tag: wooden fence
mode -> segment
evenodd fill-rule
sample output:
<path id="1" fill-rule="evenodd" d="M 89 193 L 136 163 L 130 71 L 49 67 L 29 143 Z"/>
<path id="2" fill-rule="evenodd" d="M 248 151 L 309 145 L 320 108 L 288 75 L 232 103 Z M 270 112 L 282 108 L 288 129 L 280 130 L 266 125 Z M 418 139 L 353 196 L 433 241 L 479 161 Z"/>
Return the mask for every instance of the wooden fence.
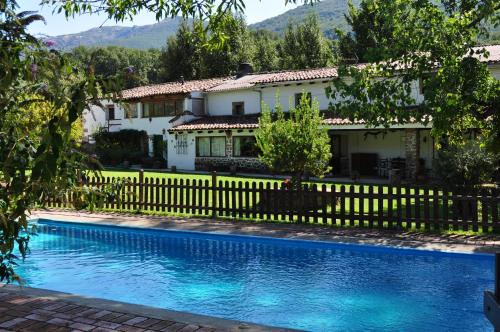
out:
<path id="1" fill-rule="evenodd" d="M 359 184 L 345 185 L 334 184 L 306 185 L 299 190 L 290 190 L 277 182 L 249 181 L 221 181 L 214 172 L 211 180 L 162 179 L 145 177 L 143 172 L 139 172 L 138 178 L 89 178 L 85 184 L 89 187 L 108 188 L 97 196 L 96 208 L 106 210 L 137 211 L 196 216 L 288 222 L 326 224 L 366 228 L 449 230 L 500 232 L 499 214 L 500 210 L 500 198 L 498 189 L 481 190 L 474 195 L 461 195 L 452 193 L 437 187 L 406 185 L 401 186 L 381 185 L 363 185 Z M 64 207 L 69 208 L 80 207 L 87 201 L 81 198 L 87 194 L 83 191 L 64 195 L 46 200 L 49 207 Z"/>

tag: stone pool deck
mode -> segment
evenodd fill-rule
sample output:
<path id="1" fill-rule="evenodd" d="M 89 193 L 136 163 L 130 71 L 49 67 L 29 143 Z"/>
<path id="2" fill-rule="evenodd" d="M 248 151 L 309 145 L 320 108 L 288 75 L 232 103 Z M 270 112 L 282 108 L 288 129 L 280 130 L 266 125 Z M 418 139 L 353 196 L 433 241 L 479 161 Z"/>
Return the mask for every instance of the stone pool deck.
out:
<path id="1" fill-rule="evenodd" d="M 401 232 L 401 231 L 327 227 L 319 225 L 264 223 L 259 223 L 243 221 L 226 221 L 206 219 L 159 216 L 138 215 L 119 213 L 92 213 L 55 209 L 53 210 L 37 210 L 32 213 L 32 218 L 39 218 L 82 223 L 93 223 L 105 225 L 166 229 L 205 232 L 213 232 L 223 234 L 234 234 L 323 241 L 376 245 L 457 252 L 500 252 L 500 236 L 490 235 L 474 235 L 441 234 L 417 232 Z"/>
<path id="2" fill-rule="evenodd" d="M 22 287 L 12 285 L 0 287 L 0 332 L 8 331 L 45 332 L 80 332 L 84 331 L 99 332 L 163 332 L 172 331 L 186 332 L 259 331 L 292 331 L 282 329 L 242 323 L 235 321 L 156 308 L 113 301 L 98 299 L 39 289 Z"/>

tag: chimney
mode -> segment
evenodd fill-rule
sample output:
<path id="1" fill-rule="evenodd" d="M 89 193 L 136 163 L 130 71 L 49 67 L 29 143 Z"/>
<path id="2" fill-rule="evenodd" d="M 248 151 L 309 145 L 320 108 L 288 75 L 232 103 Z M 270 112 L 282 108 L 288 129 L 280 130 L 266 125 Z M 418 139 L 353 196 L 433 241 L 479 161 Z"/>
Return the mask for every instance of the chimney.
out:
<path id="1" fill-rule="evenodd" d="M 238 71 L 236 77 L 239 78 L 243 77 L 244 76 L 253 72 L 253 69 L 251 64 L 249 63 L 240 63 L 238 67 Z"/>

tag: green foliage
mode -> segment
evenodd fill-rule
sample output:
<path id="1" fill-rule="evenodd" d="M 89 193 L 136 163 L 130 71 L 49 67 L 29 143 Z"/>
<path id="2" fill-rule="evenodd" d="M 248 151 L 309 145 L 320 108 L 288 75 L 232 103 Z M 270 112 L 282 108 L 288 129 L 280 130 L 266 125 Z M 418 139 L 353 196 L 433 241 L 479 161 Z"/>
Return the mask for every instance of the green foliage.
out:
<path id="1" fill-rule="evenodd" d="M 70 51 L 69 55 L 73 60 L 77 66 L 85 68 L 87 72 L 91 71 L 101 83 L 113 80 L 121 82 L 121 86 L 114 87 L 115 90 L 124 89 L 154 83 L 159 83 L 159 61 L 160 51 L 155 49 L 143 50 L 133 49 L 113 46 L 89 48 L 81 46 Z"/>
<path id="2" fill-rule="evenodd" d="M 304 93 L 298 107 L 290 109 L 289 118 L 284 113 L 278 99 L 273 113 L 267 105 L 263 105 L 263 111 L 259 121 L 259 128 L 255 134 L 258 147 L 261 151 L 259 159 L 273 171 L 292 173 L 296 184 L 300 184 L 301 178 L 305 172 L 321 177 L 330 170 L 329 164 L 331 159 L 330 140 L 327 129 L 323 124 L 323 118 L 320 112 L 317 100 L 311 102 Z"/>
<path id="3" fill-rule="evenodd" d="M 161 59 L 163 70 L 162 77 L 164 81 L 178 81 L 182 75 L 186 79 L 193 79 L 228 76 L 233 74 L 238 70 L 238 65 L 242 62 L 251 62 L 256 55 L 252 46 L 249 42 L 251 37 L 243 18 L 229 14 L 224 16 L 227 22 L 222 31 L 221 31 L 227 38 L 226 42 L 219 48 L 207 47 L 205 38 L 200 38 L 199 30 L 203 28 L 203 22 L 199 21 L 194 21 L 193 25 L 189 26 L 186 22 L 181 24 L 175 36 L 168 39 L 166 48 L 162 50 Z"/>
<path id="4" fill-rule="evenodd" d="M 383 58 L 379 62 L 364 66 L 342 66 L 339 70 L 339 79 L 335 80 L 327 93 L 333 101 L 330 108 L 341 115 L 351 119 L 365 119 L 369 126 L 382 125 L 387 126 L 398 123 L 413 121 L 427 123 L 432 120 L 434 137 L 446 136 L 453 143 L 464 142 L 464 130 L 471 128 L 478 128 L 489 134 L 486 140 L 492 149 L 500 149 L 500 82 L 493 77 L 486 64 L 478 61 L 478 57 L 487 57 L 485 49 L 474 49 L 480 36 L 485 34 L 488 26 L 500 24 L 500 4 L 484 0 L 444 1 L 436 3 L 430 0 L 406 0 L 398 2 L 397 11 L 390 7 L 378 6 L 371 8 L 379 22 L 392 22 L 384 27 L 391 30 L 370 34 L 374 35 L 388 35 L 393 37 L 378 39 L 376 48 L 382 50 Z M 414 90 L 421 79 L 424 90 L 424 102 L 417 105 Z M 361 41 L 371 36 L 356 36 L 356 40 Z"/>
<path id="5" fill-rule="evenodd" d="M 280 55 L 281 67 L 284 69 L 294 69 L 317 68 L 329 66 L 335 64 L 331 42 L 323 36 L 316 15 L 310 15 L 300 24 L 289 23 L 285 33 L 284 38 L 280 46 Z"/>
<path id="6" fill-rule="evenodd" d="M 479 142 L 475 141 L 470 141 L 462 145 L 455 145 L 444 148 L 439 151 L 438 159 L 435 160 L 434 169 L 435 176 L 441 183 L 445 187 L 458 192 L 469 192 L 480 185 L 487 183 L 491 183 L 498 168 L 499 159 L 497 155 L 488 151 L 480 146 Z"/>
<path id="7" fill-rule="evenodd" d="M 182 75 L 187 80 L 195 79 L 202 77 L 203 68 L 202 45 L 199 39 L 187 22 L 183 22 L 179 27 L 175 35 L 169 38 L 168 38 L 166 47 L 161 51 L 160 62 L 162 66 L 162 78 L 166 81 L 178 81 Z"/>
<path id="8" fill-rule="evenodd" d="M 93 136 L 96 143 L 96 153 L 98 156 L 100 161 L 105 164 L 118 164 L 126 160 L 127 161 L 135 163 L 140 163 L 143 157 L 147 157 L 148 149 L 148 136 L 146 131 L 141 131 L 130 129 L 127 129 L 116 132 L 110 132 L 103 130 L 97 131 Z"/>
<path id="9" fill-rule="evenodd" d="M 97 187 L 88 184 L 85 176 L 85 180 L 76 188 L 71 190 L 71 194 L 73 195 L 75 208 L 78 210 L 86 209 L 93 212 L 96 209 L 104 207 L 104 203 L 116 202 L 118 207 L 121 207 L 121 194 L 125 186 L 131 182 L 127 179 L 123 178 L 113 178 L 111 182 L 101 186 Z M 125 192 L 126 195 L 134 195 L 130 192 Z"/>
<path id="10" fill-rule="evenodd" d="M 250 39 L 246 44 L 254 47 L 253 54 L 251 62 L 255 71 L 260 72 L 280 70 L 280 64 L 278 52 L 280 41 L 281 41 L 278 35 L 269 31 L 263 30 L 250 30 Z"/>
<path id="11" fill-rule="evenodd" d="M 97 100 L 100 91 L 91 73 L 81 74 L 78 69 L 73 67 L 66 56 L 46 47 L 43 42 L 30 35 L 26 30 L 30 23 L 42 20 L 41 16 L 28 12 L 17 12 L 17 3 L 13 0 L 3 0 L 0 5 L 0 105 L 0 281 L 11 282 L 19 279 L 14 270 L 16 257 L 12 254 L 16 246 L 23 257 L 28 250 L 28 245 L 31 229 L 28 220 L 29 211 L 37 202 L 43 202 L 48 193 L 57 193 L 75 185 L 78 169 L 85 167 L 90 160 L 79 152 L 72 143 L 72 128 L 84 109 Z"/>
<path id="12" fill-rule="evenodd" d="M 337 28 L 339 50 L 343 60 L 351 62 L 373 62 L 385 60 L 387 51 L 383 48 L 391 45 L 394 40 L 393 32 L 396 18 L 398 18 L 398 12 L 403 9 L 408 2 L 404 0 L 362 0 L 357 8 L 350 0 L 348 4 L 348 12 L 345 16 L 346 22 L 351 29 L 348 33 Z"/>

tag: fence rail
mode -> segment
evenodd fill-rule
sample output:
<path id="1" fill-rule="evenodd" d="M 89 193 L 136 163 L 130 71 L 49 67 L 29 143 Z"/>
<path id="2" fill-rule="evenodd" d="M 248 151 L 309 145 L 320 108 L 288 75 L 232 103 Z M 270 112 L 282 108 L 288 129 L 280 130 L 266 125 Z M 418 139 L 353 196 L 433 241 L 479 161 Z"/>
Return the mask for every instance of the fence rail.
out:
<path id="1" fill-rule="evenodd" d="M 96 208 L 111 210 L 155 212 L 196 216 L 262 220 L 278 222 L 288 222 L 326 224 L 365 228 L 383 228 L 407 230 L 413 229 L 424 230 L 458 230 L 478 232 L 500 232 L 500 198 L 498 189 L 481 190 L 474 195 L 463 195 L 452 193 L 437 187 L 402 185 L 404 186 L 354 184 L 348 185 L 329 184 L 315 185 L 305 185 L 298 190 L 291 190 L 275 182 L 235 181 L 221 181 L 214 172 L 211 180 L 162 179 L 145 177 L 141 170 L 138 178 L 91 178 L 86 181 L 88 185 L 99 188 L 110 188 L 108 194 L 97 196 Z M 82 208 L 83 192 L 77 192 L 47 199 L 47 205 L 51 207 Z"/>

